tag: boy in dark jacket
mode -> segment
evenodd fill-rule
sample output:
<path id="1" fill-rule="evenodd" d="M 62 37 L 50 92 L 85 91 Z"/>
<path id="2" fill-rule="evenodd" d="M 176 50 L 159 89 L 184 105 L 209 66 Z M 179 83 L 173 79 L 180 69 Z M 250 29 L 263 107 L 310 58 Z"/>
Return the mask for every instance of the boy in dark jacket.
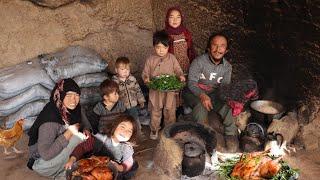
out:
<path id="1" fill-rule="evenodd" d="M 100 133 L 104 132 L 104 129 L 109 127 L 111 123 L 115 120 L 122 114 L 126 111 L 126 109 L 124 103 L 120 100 L 119 99 L 119 85 L 115 82 L 111 80 L 107 79 L 100 84 L 100 90 L 103 97 L 102 101 L 97 103 L 92 110 L 93 111 L 89 111 L 87 116 L 91 124 L 93 130 L 93 134 Z"/>

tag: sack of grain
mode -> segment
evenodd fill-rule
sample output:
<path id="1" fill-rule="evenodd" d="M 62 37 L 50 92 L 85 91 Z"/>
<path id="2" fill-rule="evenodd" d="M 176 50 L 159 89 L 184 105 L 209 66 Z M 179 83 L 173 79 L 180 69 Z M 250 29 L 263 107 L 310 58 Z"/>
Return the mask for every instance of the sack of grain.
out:
<path id="1" fill-rule="evenodd" d="M 93 50 L 79 46 L 72 46 L 57 52 L 56 53 L 40 55 L 39 57 L 44 68 L 51 78 L 56 82 L 61 79 L 67 78 L 71 78 L 77 76 L 89 73 L 101 72 L 106 69 L 107 63 L 98 53 Z"/>
<path id="2" fill-rule="evenodd" d="M 80 103 L 84 105 L 85 104 L 96 104 L 97 102 L 102 100 L 102 98 L 99 92 L 99 87 L 91 87 L 87 88 L 81 88 L 81 90 Z"/>
<path id="3" fill-rule="evenodd" d="M 54 87 L 54 83 L 43 68 L 42 68 L 38 58 L 35 58 L 31 60 L 23 63 L 8 67 L 0 69 L 0 100 L 2 100 L 10 98 L 15 96 L 27 90 L 32 86 L 38 84 L 40 84 L 49 89 L 51 89 Z"/>
<path id="4" fill-rule="evenodd" d="M 73 79 L 81 88 L 84 87 L 89 87 L 98 86 L 106 79 L 108 79 L 108 77 L 106 73 L 104 72 L 100 72 L 102 73 L 96 73 L 86 74 L 74 77 Z"/>
<path id="5" fill-rule="evenodd" d="M 41 85 L 38 84 L 38 85 L 33 86 L 29 89 L 22 93 L 16 96 L 9 99 L 3 100 L 0 101 L 0 116 L 7 116 L 17 111 L 23 106 L 28 103 L 42 99 L 47 100 L 50 98 L 50 90 L 49 90 Z"/>
<path id="6" fill-rule="evenodd" d="M 47 100 L 39 100 L 27 104 L 23 106 L 20 110 L 12 114 L 11 114 L 5 118 L 7 128 L 11 128 L 17 120 L 24 118 L 22 119 L 29 117 L 37 116 L 41 112 L 43 108 L 48 102 Z"/>
<path id="7" fill-rule="evenodd" d="M 23 129 L 25 130 L 29 130 L 35 121 L 37 117 L 38 116 L 33 116 L 31 117 L 26 117 L 24 118 L 25 120 L 23 124 Z"/>

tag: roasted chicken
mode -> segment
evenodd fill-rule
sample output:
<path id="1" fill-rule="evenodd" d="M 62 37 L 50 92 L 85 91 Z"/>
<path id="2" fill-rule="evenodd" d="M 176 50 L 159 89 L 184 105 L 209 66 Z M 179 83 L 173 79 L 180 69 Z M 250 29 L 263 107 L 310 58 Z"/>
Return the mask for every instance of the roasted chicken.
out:
<path id="1" fill-rule="evenodd" d="M 279 171 L 281 167 L 281 165 L 278 161 L 282 158 L 281 157 L 274 160 L 271 159 L 267 154 L 267 152 L 254 152 L 256 153 L 251 153 L 242 155 L 239 162 L 235 165 L 231 174 L 232 177 L 234 177 L 238 178 L 242 180 L 261 180 L 266 178 L 270 178 L 276 175 Z"/>
<path id="2" fill-rule="evenodd" d="M 90 174 L 92 173 L 84 173 L 80 175 L 81 179 L 84 180 L 96 180 L 96 178 L 92 175 Z"/>
<path id="3" fill-rule="evenodd" d="M 110 159 L 109 157 L 101 156 L 91 156 L 90 158 L 84 159 L 79 160 L 77 163 L 78 168 L 74 171 L 72 172 L 72 176 L 75 177 L 81 177 L 82 179 L 93 180 L 112 180 L 113 178 L 113 174 L 112 170 L 107 167 L 107 163 L 108 163 Z"/>
<path id="4" fill-rule="evenodd" d="M 15 153 L 21 153 L 23 152 L 15 148 L 15 145 L 20 138 L 22 137 L 23 133 L 23 127 L 24 119 L 21 119 L 17 121 L 11 129 L 1 129 L 0 127 L 0 145 L 4 147 L 4 153 L 7 155 L 11 153 L 12 152 L 8 152 L 8 148 L 12 147 Z"/>
<path id="5" fill-rule="evenodd" d="M 98 180 L 112 180 L 113 178 L 112 172 L 110 168 L 109 170 L 109 168 L 104 166 L 99 166 L 101 167 L 97 167 L 92 170 L 91 174 Z"/>

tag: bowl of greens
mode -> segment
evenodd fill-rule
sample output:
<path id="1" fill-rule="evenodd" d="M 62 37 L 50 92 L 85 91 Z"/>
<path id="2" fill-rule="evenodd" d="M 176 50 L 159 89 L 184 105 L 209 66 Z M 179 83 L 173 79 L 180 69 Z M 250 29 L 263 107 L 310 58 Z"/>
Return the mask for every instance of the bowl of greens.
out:
<path id="1" fill-rule="evenodd" d="M 180 81 L 180 80 L 177 76 L 173 75 L 161 75 L 153 78 L 151 80 L 147 85 L 150 89 L 162 91 L 166 92 L 171 91 L 178 91 L 182 89 L 185 85 L 185 83 Z"/>

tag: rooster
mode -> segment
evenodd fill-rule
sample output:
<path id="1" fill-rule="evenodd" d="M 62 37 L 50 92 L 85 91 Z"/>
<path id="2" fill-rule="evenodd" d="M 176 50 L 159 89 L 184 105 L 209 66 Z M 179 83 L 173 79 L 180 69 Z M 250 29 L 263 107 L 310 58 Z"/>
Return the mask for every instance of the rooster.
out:
<path id="1" fill-rule="evenodd" d="M 23 127 L 24 119 L 20 119 L 14 124 L 13 128 L 9 129 L 1 129 L 0 127 L 0 145 L 4 147 L 4 154 L 8 155 L 12 152 L 8 152 L 8 148 L 12 147 L 15 153 L 22 153 L 22 151 L 20 151 L 17 149 L 16 149 L 15 145 L 20 138 L 22 137 L 23 131 Z"/>

